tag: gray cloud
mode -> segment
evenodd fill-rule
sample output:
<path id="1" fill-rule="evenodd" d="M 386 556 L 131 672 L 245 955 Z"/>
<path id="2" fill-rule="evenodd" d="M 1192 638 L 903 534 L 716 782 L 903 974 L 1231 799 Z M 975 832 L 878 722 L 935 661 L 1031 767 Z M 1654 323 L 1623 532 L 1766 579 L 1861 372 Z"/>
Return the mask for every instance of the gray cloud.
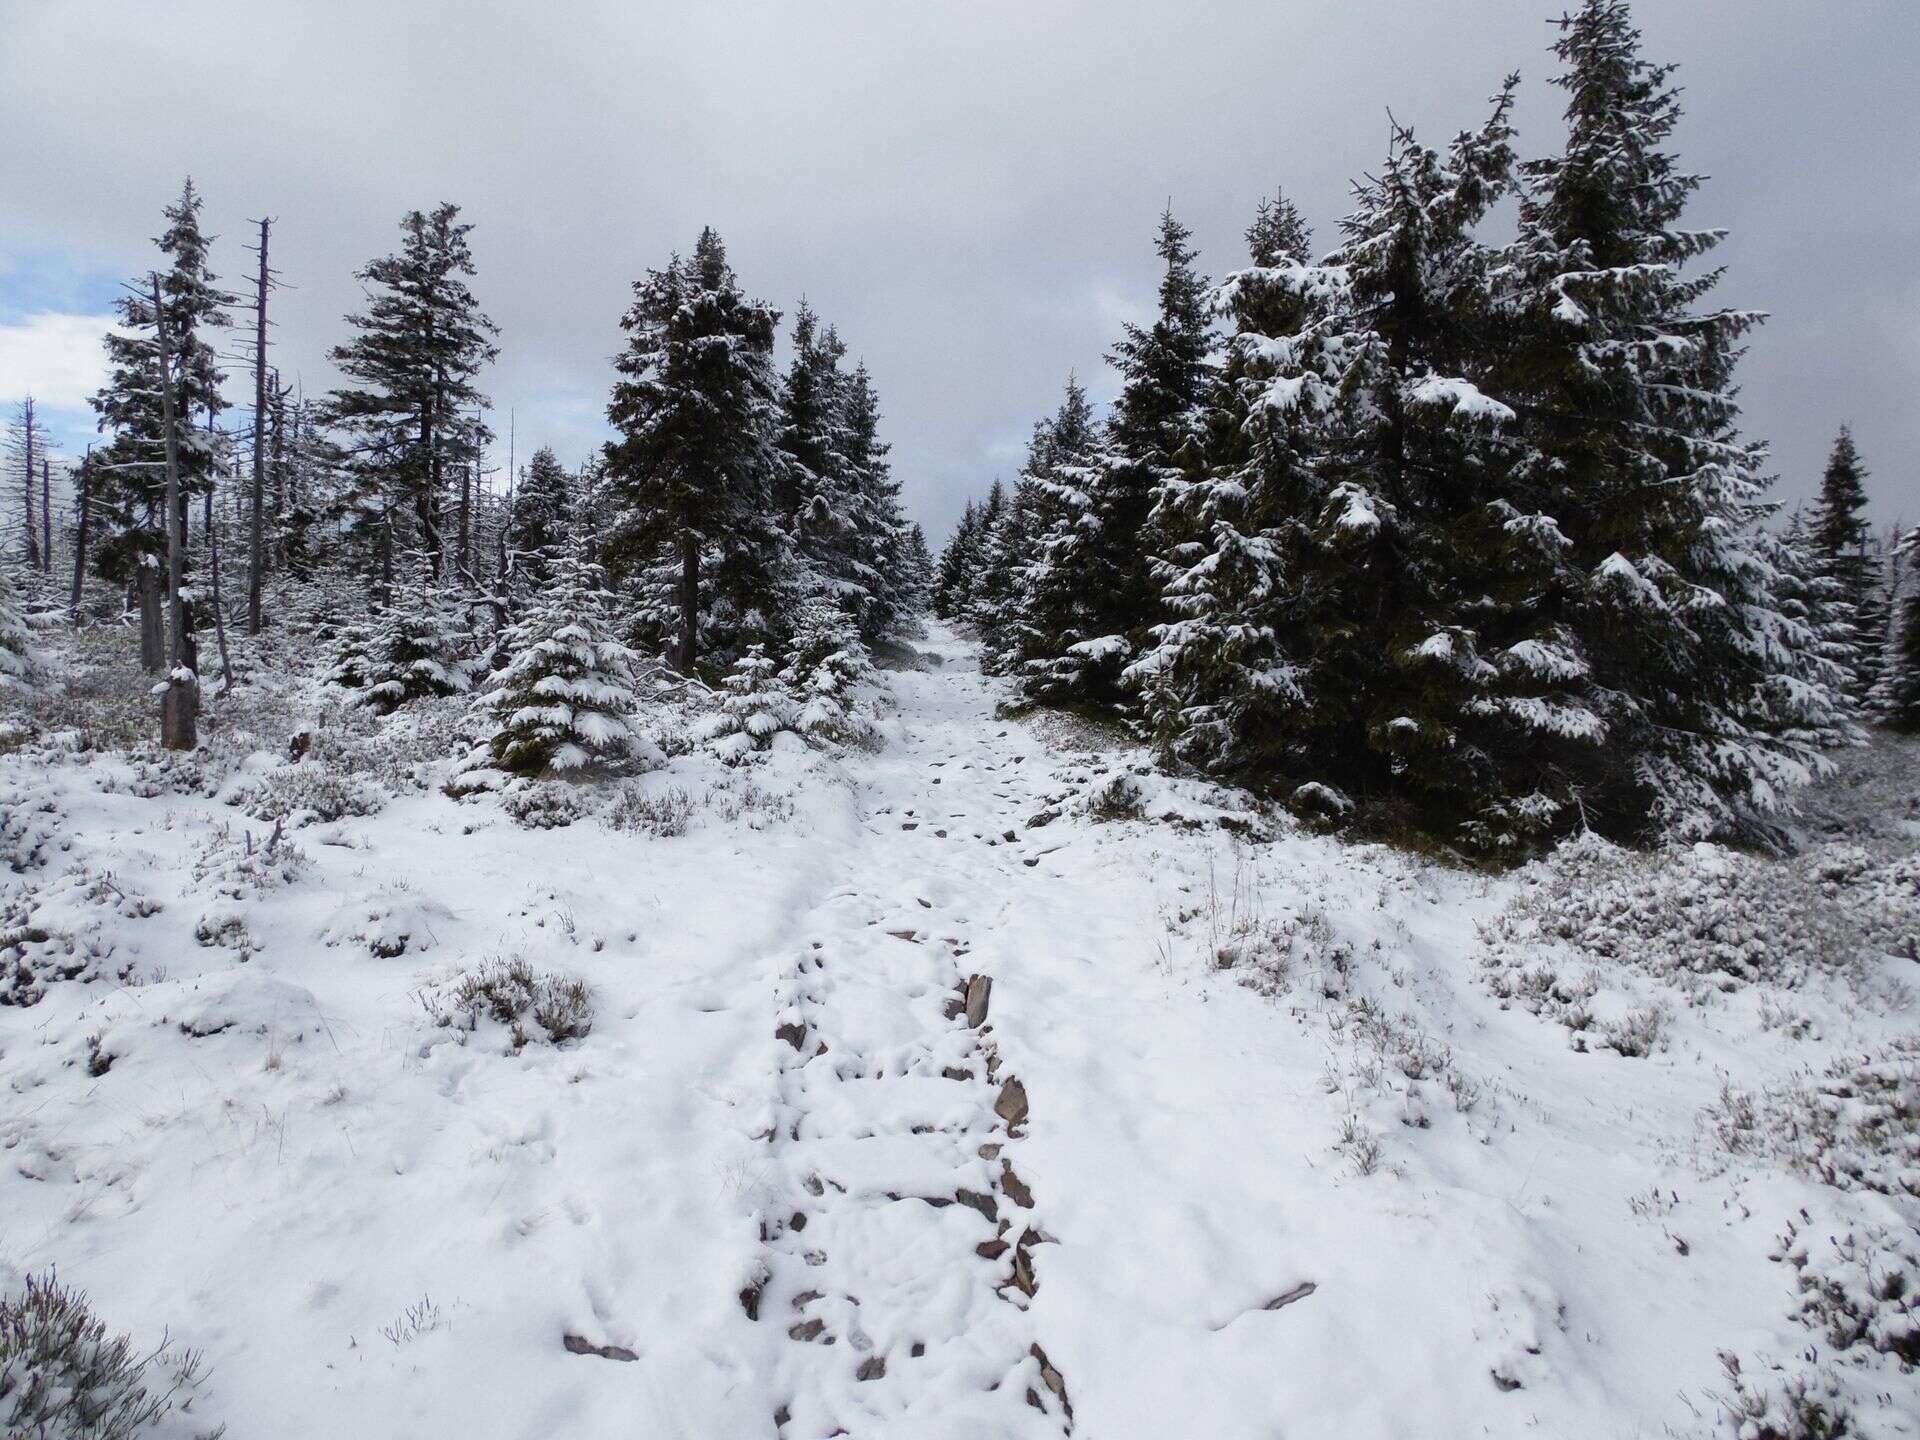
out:
<path id="1" fill-rule="evenodd" d="M 295 286 L 278 301 L 280 359 L 313 389 L 330 381 L 323 354 L 358 298 L 351 270 L 392 245 L 401 211 L 451 198 L 475 221 L 481 297 L 506 333 L 490 391 L 516 418 L 522 453 L 544 440 L 577 459 L 592 446 L 629 281 L 714 223 L 749 287 L 787 309 L 804 293 L 876 371 L 911 508 L 939 533 L 969 493 L 1012 467 L 1028 428 L 1076 368 L 1099 397 L 1112 389 L 1100 359 L 1121 321 L 1152 301 L 1152 222 L 1170 197 L 1216 274 L 1241 263 L 1240 232 L 1260 195 L 1283 183 L 1329 240 L 1351 176 L 1378 160 L 1388 111 L 1435 136 L 1472 121 L 1507 68 L 1526 74 L 1522 145 L 1548 149 L 1558 132 L 1545 3 L 1303 0 L 931 3 L 843 0 L 513 5 L 482 0 L 320 0 L 300 5 L 241 5 L 229 0 L 74 0 L 0 10 L 0 181 L 9 200 L 0 251 L 63 252 L 79 267 L 131 272 L 148 266 L 160 208 L 189 168 L 206 192 L 223 275 L 242 276 L 247 217 L 276 215 L 276 262 Z M 1920 29 L 1908 0 L 1810 6 L 1795 0 L 1645 0 L 1639 10 L 1653 56 L 1682 62 L 1690 113 L 1679 143 L 1689 164 L 1714 176 L 1692 219 L 1731 228 L 1725 301 L 1773 311 L 1743 371 L 1749 432 L 1773 442 L 1785 499 L 1809 493 L 1835 426 L 1849 419 L 1874 470 L 1878 514 L 1919 520 L 1920 283 L 1911 261 L 1920 205 L 1908 149 Z"/>

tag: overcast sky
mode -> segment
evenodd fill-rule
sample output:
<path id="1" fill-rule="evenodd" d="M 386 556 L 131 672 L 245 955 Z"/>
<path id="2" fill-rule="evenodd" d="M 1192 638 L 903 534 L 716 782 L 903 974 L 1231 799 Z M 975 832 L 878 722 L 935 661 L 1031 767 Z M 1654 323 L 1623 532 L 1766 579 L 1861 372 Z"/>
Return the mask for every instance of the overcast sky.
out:
<path id="1" fill-rule="evenodd" d="M 480 299 L 503 329 L 501 363 L 486 376 L 503 442 L 512 410 L 522 458 L 545 442 L 574 464 L 595 447 L 629 282 L 714 224 L 747 288 L 789 312 L 803 294 L 874 371 L 908 504 L 938 542 L 967 496 L 1015 467 L 1029 428 L 1075 369 L 1102 400 L 1114 390 L 1103 357 L 1121 323 L 1152 305 L 1154 220 L 1170 199 L 1215 276 L 1244 262 L 1240 235 L 1260 195 L 1283 185 L 1329 244 L 1352 176 L 1378 162 L 1392 113 L 1435 141 L 1476 120 L 1506 69 L 1523 71 L 1522 150 L 1556 146 L 1560 92 L 1549 87 L 1552 0 L 1100 0 L 551 0 L 539 5 L 491 0 L 0 0 L 0 405 L 32 386 L 71 445 L 83 441 L 101 316 L 123 277 L 151 267 L 161 211 L 189 170 L 206 195 L 217 271 L 237 285 L 248 268 L 248 219 L 275 216 L 274 259 L 292 288 L 276 299 L 276 360 L 311 390 L 331 383 L 324 357 L 360 297 L 351 272 L 395 246 L 402 212 L 450 199 L 474 222 Z M 1729 228 L 1723 300 L 1772 312 L 1741 373 L 1748 432 L 1773 444 L 1782 498 L 1809 494 L 1837 425 L 1850 421 L 1871 468 L 1878 518 L 1920 520 L 1920 167 L 1913 162 L 1920 28 L 1917 0 L 1644 0 L 1637 8 L 1651 57 L 1680 62 L 1688 112 L 1678 143 L 1685 163 L 1712 176 L 1688 221 Z"/>

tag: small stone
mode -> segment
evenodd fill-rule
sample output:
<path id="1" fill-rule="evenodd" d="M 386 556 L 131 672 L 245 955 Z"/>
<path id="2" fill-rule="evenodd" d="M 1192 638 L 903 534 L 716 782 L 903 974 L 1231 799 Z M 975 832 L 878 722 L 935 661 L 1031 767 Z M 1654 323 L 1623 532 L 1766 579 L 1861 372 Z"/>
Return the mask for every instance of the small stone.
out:
<path id="1" fill-rule="evenodd" d="M 1004 1239 L 994 1239 L 983 1242 L 976 1246 L 976 1253 L 984 1258 L 991 1260 L 997 1260 L 1011 1248 Z"/>
<path id="2" fill-rule="evenodd" d="M 1009 1077 L 1002 1087 L 994 1106 L 995 1112 L 1012 1130 L 1024 1124 L 1029 1112 L 1027 1095 L 1018 1077 Z"/>
<path id="3" fill-rule="evenodd" d="M 965 991 L 965 1012 L 967 1024 L 973 1028 L 979 1028 L 987 1019 L 992 982 L 991 977 L 983 974 L 977 974 L 968 979 Z"/>
<path id="4" fill-rule="evenodd" d="M 776 1028 L 775 1035 L 777 1039 L 786 1040 L 797 1052 L 804 1047 L 808 1027 L 798 1022 L 789 1022 Z"/>
<path id="5" fill-rule="evenodd" d="M 818 1317 L 789 1327 L 789 1337 L 799 1341 L 814 1341 L 824 1332 L 826 1322 Z"/>
<path id="6" fill-rule="evenodd" d="M 997 1201 L 990 1195 L 965 1189 L 961 1189 L 956 1192 L 955 1199 L 960 1203 L 975 1209 L 991 1222 L 997 1218 Z"/>
<path id="7" fill-rule="evenodd" d="M 1030 1210 L 1033 1206 L 1033 1197 L 1030 1188 L 1021 1180 L 1008 1162 L 1003 1162 L 1001 1181 L 1002 1191 L 1016 1204 Z"/>
<path id="8" fill-rule="evenodd" d="M 629 1362 L 637 1361 L 638 1356 L 634 1351 L 625 1347 L 612 1345 L 597 1345 L 576 1334 L 568 1333 L 563 1336 L 563 1347 L 570 1353 L 595 1356 L 618 1361 Z"/>
<path id="9" fill-rule="evenodd" d="M 861 1381 L 877 1380 L 884 1377 L 887 1368 L 884 1357 L 875 1355 L 869 1357 L 862 1362 L 856 1373 L 856 1380 Z"/>

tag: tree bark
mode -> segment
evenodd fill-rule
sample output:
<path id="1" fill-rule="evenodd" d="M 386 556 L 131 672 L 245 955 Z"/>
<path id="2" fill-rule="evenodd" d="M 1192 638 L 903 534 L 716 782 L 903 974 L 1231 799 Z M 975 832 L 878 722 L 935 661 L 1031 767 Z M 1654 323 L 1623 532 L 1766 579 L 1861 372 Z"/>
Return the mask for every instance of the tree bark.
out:
<path id="1" fill-rule="evenodd" d="M 151 556 L 142 554 L 135 583 L 140 615 L 142 666 L 148 673 L 159 674 L 165 670 L 166 644 L 164 617 L 164 579 L 161 569 Z"/>
<path id="2" fill-rule="evenodd" d="M 680 594 L 682 617 L 680 647 L 680 667 L 683 673 L 690 676 L 694 673 L 697 659 L 700 545 L 699 535 L 690 529 L 681 533 L 682 567 Z"/>

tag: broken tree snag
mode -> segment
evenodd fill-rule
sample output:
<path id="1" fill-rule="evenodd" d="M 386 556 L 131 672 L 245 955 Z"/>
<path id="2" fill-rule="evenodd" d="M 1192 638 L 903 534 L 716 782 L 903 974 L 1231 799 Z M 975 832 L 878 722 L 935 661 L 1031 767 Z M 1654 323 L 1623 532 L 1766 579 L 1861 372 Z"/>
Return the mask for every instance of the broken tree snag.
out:
<path id="1" fill-rule="evenodd" d="M 991 977 L 983 974 L 976 974 L 968 980 L 965 992 L 965 1012 L 967 1024 L 972 1028 L 978 1029 L 984 1024 L 987 1017 L 992 983 Z"/>

